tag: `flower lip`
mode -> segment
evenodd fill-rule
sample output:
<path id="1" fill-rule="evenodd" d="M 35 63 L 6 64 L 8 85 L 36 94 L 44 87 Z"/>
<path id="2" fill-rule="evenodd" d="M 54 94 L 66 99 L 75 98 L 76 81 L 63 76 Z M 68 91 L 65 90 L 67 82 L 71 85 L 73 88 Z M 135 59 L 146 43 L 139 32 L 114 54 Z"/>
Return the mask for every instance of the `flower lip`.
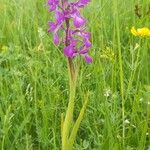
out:
<path id="1" fill-rule="evenodd" d="M 59 43 L 59 37 L 57 33 L 54 34 L 54 39 L 53 40 L 55 45 L 58 45 Z"/>
<path id="2" fill-rule="evenodd" d="M 70 45 L 64 48 L 64 55 L 67 57 L 73 58 L 75 53 L 76 53 L 76 49 L 75 49 L 74 45 Z"/>
<path id="3" fill-rule="evenodd" d="M 48 0 L 48 2 L 47 3 L 50 8 L 50 11 L 55 11 L 58 6 L 59 2 L 59 0 Z"/>
<path id="4" fill-rule="evenodd" d="M 60 12 L 61 11 L 56 11 L 56 20 L 58 24 L 61 24 L 64 20 L 65 22 L 65 17 L 64 13 Z"/>
<path id="5" fill-rule="evenodd" d="M 91 64 L 93 61 L 92 57 L 91 57 L 87 54 L 86 53 L 85 57 L 84 57 L 87 64 Z"/>
<path id="6" fill-rule="evenodd" d="M 90 41 L 86 39 L 84 41 L 84 46 L 85 44 L 86 48 L 90 48 L 92 45 Z"/>
<path id="7" fill-rule="evenodd" d="M 49 27 L 48 32 L 52 32 L 56 30 L 57 26 L 57 24 L 53 22 L 48 22 Z"/>
<path id="8" fill-rule="evenodd" d="M 86 19 L 83 18 L 83 17 L 76 15 L 74 18 L 74 23 L 75 27 L 79 28 L 85 24 L 87 22 Z"/>

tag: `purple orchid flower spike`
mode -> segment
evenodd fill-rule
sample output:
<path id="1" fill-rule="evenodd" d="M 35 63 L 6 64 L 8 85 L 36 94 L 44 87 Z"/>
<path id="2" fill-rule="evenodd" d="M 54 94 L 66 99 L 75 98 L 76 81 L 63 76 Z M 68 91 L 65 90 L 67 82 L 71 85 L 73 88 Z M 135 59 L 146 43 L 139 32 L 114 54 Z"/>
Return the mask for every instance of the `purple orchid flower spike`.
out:
<path id="1" fill-rule="evenodd" d="M 87 22 L 87 20 L 83 17 L 82 16 L 80 12 L 80 9 L 86 6 L 90 1 L 91 0 L 79 0 L 75 2 L 69 2 L 66 0 L 62 0 L 63 3 L 60 3 L 59 0 L 48 0 L 48 6 L 50 7 L 50 11 L 53 11 L 55 14 L 55 21 L 53 22 L 49 22 L 49 28 L 48 32 L 52 32 L 54 37 L 53 36 L 53 41 L 55 45 L 58 45 L 60 42 L 59 35 L 59 31 L 61 30 L 65 32 L 65 39 L 64 43 L 65 43 L 64 51 L 64 55 L 69 58 L 74 59 L 75 57 L 80 55 L 84 57 L 85 60 L 88 64 L 93 62 L 92 58 L 89 56 L 88 52 L 92 45 L 90 41 L 90 33 L 88 32 L 84 29 Z M 69 23 L 72 21 L 74 23 Z M 86 48 L 86 53 L 85 51 Z"/>

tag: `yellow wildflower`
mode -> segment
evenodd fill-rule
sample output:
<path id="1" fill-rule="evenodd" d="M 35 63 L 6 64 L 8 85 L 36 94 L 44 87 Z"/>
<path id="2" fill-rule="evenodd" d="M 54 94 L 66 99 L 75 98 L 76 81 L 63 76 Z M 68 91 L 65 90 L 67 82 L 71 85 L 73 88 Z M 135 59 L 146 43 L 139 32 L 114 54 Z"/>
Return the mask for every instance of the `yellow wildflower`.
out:
<path id="1" fill-rule="evenodd" d="M 106 47 L 101 53 L 100 57 L 108 60 L 113 61 L 115 60 L 115 54 L 112 48 L 110 47 Z"/>
<path id="2" fill-rule="evenodd" d="M 4 52 L 3 53 L 7 52 L 9 48 L 8 47 L 4 45 L 5 46 L 3 46 L 0 48 L 0 52 Z"/>
<path id="3" fill-rule="evenodd" d="M 136 31 L 135 27 L 133 27 L 131 28 L 131 32 L 134 36 L 138 36 L 145 37 L 150 36 L 150 29 L 145 27 L 143 28 L 138 28 Z"/>

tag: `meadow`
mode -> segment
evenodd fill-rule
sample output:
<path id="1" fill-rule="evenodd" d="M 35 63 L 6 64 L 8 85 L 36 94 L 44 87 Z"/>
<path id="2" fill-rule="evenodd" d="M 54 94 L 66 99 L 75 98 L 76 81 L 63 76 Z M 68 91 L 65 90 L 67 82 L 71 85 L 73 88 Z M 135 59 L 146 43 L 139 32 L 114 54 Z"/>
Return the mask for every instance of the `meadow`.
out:
<path id="1" fill-rule="evenodd" d="M 83 98 L 88 91 L 90 92 L 89 100 L 85 115 L 80 127 L 74 147 L 75 150 L 150 150 L 150 37 L 143 37 L 133 36 L 129 30 L 134 26 L 137 28 L 144 27 L 150 28 L 150 1 L 146 0 L 93 0 L 82 12 L 84 16 L 88 19 L 88 28 L 92 35 L 92 46 L 90 53 L 94 60 L 92 64 L 87 65 L 82 58 L 78 58 L 80 62 L 80 68 L 77 89 L 75 118 L 76 118 L 83 103 Z M 62 52 L 63 47 L 54 45 L 52 39 L 52 34 L 47 33 L 48 27 L 47 22 L 52 19 L 52 14 L 47 11 L 46 0 L 0 0 L 0 150 L 59 150 L 61 147 L 61 124 L 61 113 L 65 112 L 68 102 L 68 92 L 69 94 L 68 80 L 67 61 Z"/>

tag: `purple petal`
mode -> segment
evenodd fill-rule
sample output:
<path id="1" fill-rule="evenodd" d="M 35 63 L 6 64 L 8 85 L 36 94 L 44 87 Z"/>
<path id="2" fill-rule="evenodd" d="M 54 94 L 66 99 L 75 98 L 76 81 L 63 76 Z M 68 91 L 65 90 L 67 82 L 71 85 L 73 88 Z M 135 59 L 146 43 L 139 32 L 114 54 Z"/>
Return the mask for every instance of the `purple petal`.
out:
<path id="1" fill-rule="evenodd" d="M 87 53 L 84 57 L 87 64 L 89 64 L 93 62 L 92 56 L 91 58 Z"/>
<path id="2" fill-rule="evenodd" d="M 50 11 L 52 11 L 56 10 L 56 5 L 50 5 Z"/>
<path id="3" fill-rule="evenodd" d="M 64 50 L 64 55 L 67 57 L 73 58 L 75 52 L 73 46 L 67 46 L 69 47 L 65 47 Z"/>
<path id="4" fill-rule="evenodd" d="M 57 25 L 53 22 L 48 22 L 49 27 L 48 32 L 54 32 L 54 31 L 57 27 Z"/>
<path id="5" fill-rule="evenodd" d="M 84 40 L 84 45 L 87 47 L 85 48 L 90 48 L 91 47 L 90 36 L 91 36 L 89 32 L 81 32 L 81 36 L 82 36 Z"/>
<path id="6" fill-rule="evenodd" d="M 86 18 L 85 20 L 84 18 L 77 15 L 76 15 L 74 19 L 74 23 L 75 27 L 79 28 L 79 27 L 83 26 L 86 22 Z"/>
<path id="7" fill-rule="evenodd" d="M 78 8 L 79 7 L 83 7 L 89 3 L 91 1 L 89 0 L 79 0 L 77 3 Z"/>
<path id="8" fill-rule="evenodd" d="M 48 0 L 48 3 L 47 3 L 50 8 L 50 12 L 51 11 L 57 10 L 56 9 L 59 3 L 59 0 Z"/>
<path id="9" fill-rule="evenodd" d="M 83 37 L 87 38 L 85 39 L 90 39 L 91 35 L 89 32 L 82 32 Z"/>
<path id="10" fill-rule="evenodd" d="M 74 48 L 77 44 L 78 42 L 76 39 L 70 38 L 69 37 L 70 43 Z"/>
<path id="11" fill-rule="evenodd" d="M 65 16 L 62 12 L 58 11 L 56 13 L 56 19 L 58 24 L 60 24 L 65 20 Z"/>
<path id="12" fill-rule="evenodd" d="M 55 45 L 58 45 L 59 43 L 59 37 L 57 33 L 55 33 L 54 36 L 53 40 Z"/>
<path id="13" fill-rule="evenodd" d="M 84 43 L 86 47 L 86 48 L 90 48 L 91 46 L 91 42 L 89 40 L 85 40 Z"/>
<path id="14" fill-rule="evenodd" d="M 86 49 L 81 49 L 79 53 L 79 54 L 84 55 L 88 53 L 88 50 Z"/>

